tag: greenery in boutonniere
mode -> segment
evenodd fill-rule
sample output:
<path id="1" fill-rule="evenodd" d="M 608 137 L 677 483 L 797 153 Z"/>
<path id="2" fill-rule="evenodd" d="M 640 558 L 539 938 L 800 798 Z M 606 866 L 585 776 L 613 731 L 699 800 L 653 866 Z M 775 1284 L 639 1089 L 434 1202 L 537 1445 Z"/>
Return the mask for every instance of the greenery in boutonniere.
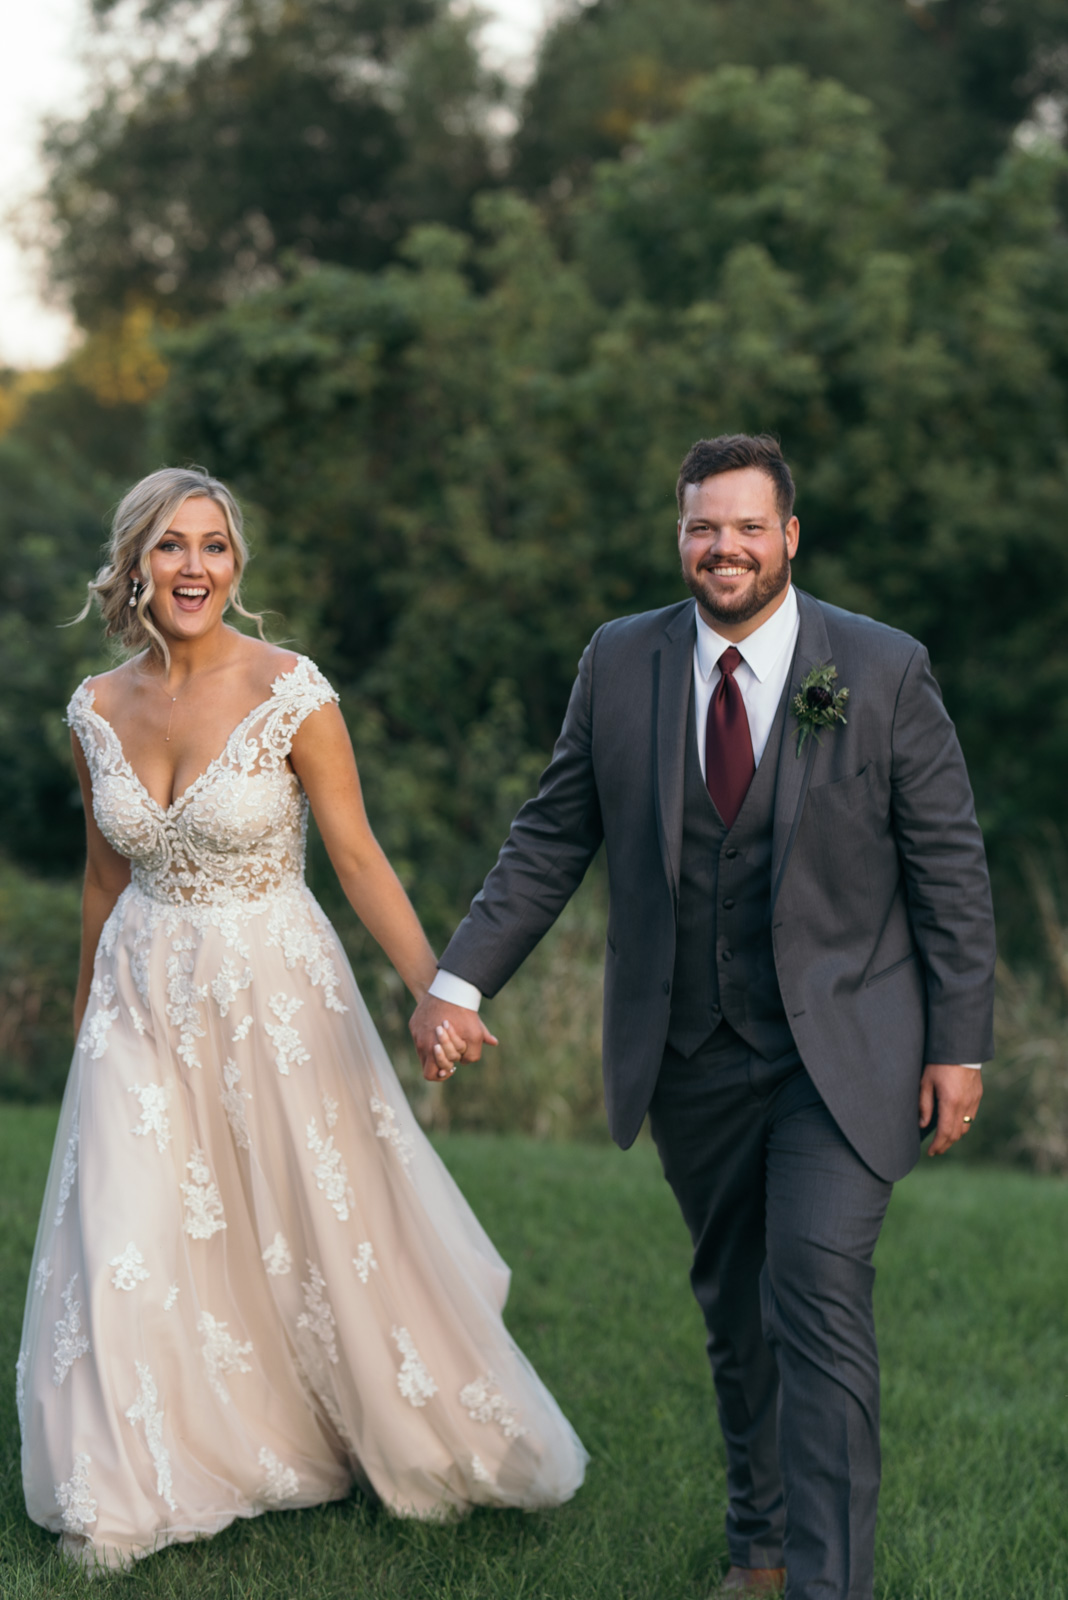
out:
<path id="1" fill-rule="evenodd" d="M 850 693 L 848 688 L 836 689 L 837 669 L 832 663 L 820 663 L 813 667 L 803 680 L 792 702 L 792 710 L 799 723 L 797 753 L 799 757 L 810 733 L 820 742 L 819 729 L 846 723 L 844 709 Z"/>

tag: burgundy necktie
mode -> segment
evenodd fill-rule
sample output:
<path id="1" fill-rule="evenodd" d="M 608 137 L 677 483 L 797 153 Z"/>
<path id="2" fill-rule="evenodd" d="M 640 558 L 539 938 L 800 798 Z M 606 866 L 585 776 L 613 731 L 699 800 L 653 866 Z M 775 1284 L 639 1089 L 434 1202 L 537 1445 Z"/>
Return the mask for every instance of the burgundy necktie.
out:
<path id="1" fill-rule="evenodd" d="M 735 821 L 755 772 L 755 764 L 748 720 L 742 695 L 733 675 L 743 658 L 737 648 L 730 646 L 719 658 L 721 677 L 709 702 L 706 724 L 706 784 L 708 792 L 725 824 L 730 828 Z"/>

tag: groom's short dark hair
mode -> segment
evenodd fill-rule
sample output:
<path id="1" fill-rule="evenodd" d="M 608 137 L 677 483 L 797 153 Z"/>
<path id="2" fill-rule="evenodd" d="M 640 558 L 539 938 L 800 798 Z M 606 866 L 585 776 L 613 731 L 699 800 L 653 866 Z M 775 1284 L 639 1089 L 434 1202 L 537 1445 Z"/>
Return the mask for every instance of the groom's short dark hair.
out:
<path id="1" fill-rule="evenodd" d="M 679 511 L 681 516 L 687 486 L 701 483 L 708 477 L 739 469 L 754 468 L 764 473 L 773 483 L 780 522 L 785 525 L 793 513 L 795 489 L 790 469 L 784 460 L 779 442 L 769 435 L 732 434 L 695 442 L 681 464 L 676 489 Z"/>

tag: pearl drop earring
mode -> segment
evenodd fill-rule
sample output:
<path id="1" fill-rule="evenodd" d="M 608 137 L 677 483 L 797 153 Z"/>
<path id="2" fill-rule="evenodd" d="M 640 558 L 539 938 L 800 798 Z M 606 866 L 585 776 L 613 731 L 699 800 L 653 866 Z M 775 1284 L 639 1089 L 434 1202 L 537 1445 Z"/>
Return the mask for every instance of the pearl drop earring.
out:
<path id="1" fill-rule="evenodd" d="M 142 586 L 137 580 L 133 580 L 133 590 L 128 604 L 131 609 L 135 609 L 138 601 Z"/>

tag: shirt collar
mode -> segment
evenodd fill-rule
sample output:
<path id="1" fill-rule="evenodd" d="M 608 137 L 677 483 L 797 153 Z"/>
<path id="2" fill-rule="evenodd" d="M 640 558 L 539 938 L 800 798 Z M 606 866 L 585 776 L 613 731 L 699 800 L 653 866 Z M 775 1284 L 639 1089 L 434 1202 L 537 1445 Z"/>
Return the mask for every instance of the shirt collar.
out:
<path id="1" fill-rule="evenodd" d="M 767 678 L 786 647 L 793 641 L 799 618 L 796 595 L 791 583 L 783 603 L 764 624 L 736 645 L 741 655 L 760 683 Z M 704 620 L 695 602 L 697 629 L 697 664 L 703 678 L 708 681 L 722 654 L 732 642 L 722 637 Z"/>

